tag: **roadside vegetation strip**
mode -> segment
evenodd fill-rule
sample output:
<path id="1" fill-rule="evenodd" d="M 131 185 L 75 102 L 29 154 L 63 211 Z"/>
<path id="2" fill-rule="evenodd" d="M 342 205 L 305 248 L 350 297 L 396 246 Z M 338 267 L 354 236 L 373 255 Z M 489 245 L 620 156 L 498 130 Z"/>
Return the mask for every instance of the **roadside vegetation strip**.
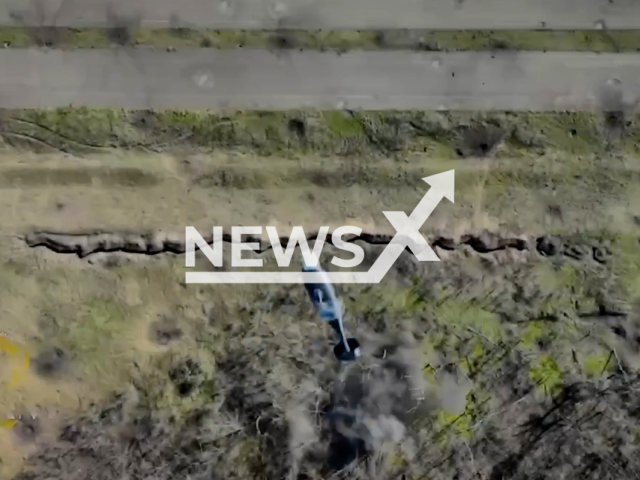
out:
<path id="1" fill-rule="evenodd" d="M 633 52 L 640 51 L 640 30 L 563 30 L 559 31 L 543 30 L 459 30 L 443 31 L 412 29 L 348 30 L 226 30 L 175 28 L 154 29 L 116 26 L 108 28 L 27 27 L 0 27 L 0 44 L 7 48 L 24 48 L 37 46 L 66 49 L 106 48 L 113 45 L 164 48 L 216 48 L 220 49 L 239 48 L 299 49 L 343 52 L 351 50 L 408 49 L 412 48 L 433 51 L 509 50 L 534 51 L 556 51 Z"/>
<path id="2" fill-rule="evenodd" d="M 311 152 L 317 155 L 345 155 L 379 154 L 385 156 L 414 152 L 434 155 L 440 158 L 481 157 L 493 156 L 513 158 L 556 151 L 579 155 L 604 154 L 614 151 L 635 154 L 640 150 L 640 115 L 625 116 L 623 112 L 591 113 L 547 113 L 395 111 L 375 112 L 301 110 L 279 111 L 207 111 L 64 108 L 58 109 L 0 111 L 0 140 L 4 148 L 24 148 L 32 150 L 82 154 L 106 151 L 110 148 L 137 148 L 155 151 L 182 151 L 186 150 L 239 149 L 266 155 L 294 156 Z"/>

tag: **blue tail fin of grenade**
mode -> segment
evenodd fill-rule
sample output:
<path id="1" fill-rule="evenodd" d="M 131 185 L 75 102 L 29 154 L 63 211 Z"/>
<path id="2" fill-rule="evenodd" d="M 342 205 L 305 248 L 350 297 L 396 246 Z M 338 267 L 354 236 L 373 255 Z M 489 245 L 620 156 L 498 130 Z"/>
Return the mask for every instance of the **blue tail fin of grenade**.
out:
<path id="1" fill-rule="evenodd" d="M 328 322 L 338 337 L 338 342 L 334 348 L 334 354 L 339 361 L 355 361 L 360 355 L 360 343 L 354 338 L 347 338 L 344 331 L 343 320 L 344 306 L 340 299 L 338 299 L 331 285 L 328 280 L 322 283 L 308 283 L 304 285 L 307 290 L 315 307 L 323 320 Z M 310 267 L 303 265 L 303 272 L 323 272 L 319 267 Z"/>

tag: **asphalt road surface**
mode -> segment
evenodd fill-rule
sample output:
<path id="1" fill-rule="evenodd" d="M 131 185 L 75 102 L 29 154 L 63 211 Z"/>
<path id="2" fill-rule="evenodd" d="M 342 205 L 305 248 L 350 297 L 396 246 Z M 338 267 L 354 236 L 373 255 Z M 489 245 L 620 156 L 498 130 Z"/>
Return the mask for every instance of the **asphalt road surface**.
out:
<path id="1" fill-rule="evenodd" d="M 332 29 L 351 28 L 355 29 L 396 28 L 457 29 L 592 29 L 596 28 L 623 29 L 640 28 L 640 1 L 636 0 L 0 0 L 0 25 L 13 25 L 88 27 L 105 27 L 124 22 L 150 27 L 198 27 L 252 29 L 295 28 L 304 29 Z"/>
<path id="2" fill-rule="evenodd" d="M 191 50 L 168 52 L 149 49 L 119 50 L 80 50 L 75 51 L 0 49 L 0 108 L 60 107 L 70 106 L 144 108 L 217 108 L 224 107 L 279 109 L 307 107 L 325 108 L 408 109 L 487 109 L 532 110 L 637 109 L 640 98 L 640 54 L 603 54 L 560 52 L 545 53 L 535 52 L 393 52 L 389 51 L 355 52 L 344 54 L 293 51 L 277 54 L 261 50 Z"/>

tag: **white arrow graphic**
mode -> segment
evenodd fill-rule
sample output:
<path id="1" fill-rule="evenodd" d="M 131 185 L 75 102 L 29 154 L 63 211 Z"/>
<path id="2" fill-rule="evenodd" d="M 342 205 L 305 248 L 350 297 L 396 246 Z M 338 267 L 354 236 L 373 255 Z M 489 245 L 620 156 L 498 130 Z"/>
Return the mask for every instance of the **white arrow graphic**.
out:
<path id="1" fill-rule="evenodd" d="M 454 203 L 454 188 L 455 184 L 454 169 L 442 173 L 423 178 L 431 187 L 408 217 L 405 212 L 399 211 L 383 212 L 397 232 L 369 271 L 365 272 L 205 272 L 186 272 L 186 283 L 225 283 L 248 284 L 275 284 L 320 283 L 326 280 L 326 274 L 332 283 L 348 283 L 375 284 L 381 281 L 407 246 L 419 261 L 441 261 L 419 231 L 419 230 L 444 197 Z"/>
<path id="2" fill-rule="evenodd" d="M 379 283 L 386 274 L 403 251 L 407 247 L 411 250 L 419 261 L 441 261 L 431 247 L 419 232 L 419 230 L 443 198 L 447 197 L 453 204 L 454 200 L 454 169 L 440 174 L 422 178 L 431 187 L 414 209 L 409 217 L 402 211 L 383 212 L 397 232 L 388 246 L 378 258 L 367 274 L 371 276 L 370 283 Z"/>

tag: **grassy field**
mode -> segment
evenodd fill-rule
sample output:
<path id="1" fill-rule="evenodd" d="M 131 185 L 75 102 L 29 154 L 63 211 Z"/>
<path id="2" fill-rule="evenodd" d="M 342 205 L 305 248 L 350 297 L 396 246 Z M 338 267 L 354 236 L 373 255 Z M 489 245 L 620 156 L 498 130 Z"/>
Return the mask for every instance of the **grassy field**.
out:
<path id="1" fill-rule="evenodd" d="M 210 151 L 217 149 L 240 151 L 267 156 L 284 156 L 291 158 L 307 155 L 358 157 L 373 155 L 385 158 L 417 153 L 445 159 L 479 157 L 513 158 L 555 152 L 570 153 L 578 156 L 594 153 L 609 155 L 613 152 L 637 154 L 640 143 L 640 117 L 615 110 L 606 114 L 586 113 L 527 113 L 407 112 L 401 111 L 373 112 L 304 110 L 283 112 L 205 111 L 136 111 L 80 108 L 69 109 L 17 111 L 0 111 L 1 139 L 10 147 L 25 147 L 29 150 L 45 153 L 98 154 L 111 148 L 133 149 L 158 152 Z"/>
<path id="2" fill-rule="evenodd" d="M 0 415 L 24 415 L 14 428 L 0 430 L 0 478 L 102 479 L 131 478 L 239 478 L 340 478 L 336 471 L 348 465 L 356 478 L 504 478 L 524 478 L 527 471 L 544 471 L 558 479 L 574 455 L 581 461 L 568 478 L 630 478 L 637 465 L 637 372 L 640 311 L 640 176 L 635 117 L 617 123 L 595 115 L 552 115 L 304 112 L 270 113 L 144 112 L 81 110 L 3 112 L 0 160 L 0 306 L 0 331 L 28 346 L 32 354 L 31 370 L 20 385 L 2 392 Z M 275 225 L 284 234 L 292 226 L 359 225 L 368 233 L 393 233 L 382 211 L 411 211 L 429 187 L 420 178 L 451 169 L 456 171 L 455 204 L 444 199 L 421 230 L 430 238 L 449 236 L 454 247 L 436 249 L 443 262 L 421 265 L 406 251 L 381 285 L 339 287 L 348 311 L 348 327 L 364 344 L 360 365 L 341 369 L 332 358 L 330 334 L 313 313 L 302 287 L 185 285 L 183 256 L 101 253 L 82 258 L 26 245 L 23 236 L 32 231 L 140 233 L 161 231 L 179 237 L 187 224 L 208 232 L 213 225 Z M 496 248 L 502 239 L 527 238 L 530 249 Z M 363 244 L 371 262 L 384 246 Z M 351 455 L 367 453 L 367 461 L 351 464 Z M 615 467 L 592 459 L 608 457 Z"/>
<path id="3" fill-rule="evenodd" d="M 73 29 L 57 27 L 0 27 L 0 43 L 12 48 L 43 46 L 58 48 L 107 48 L 113 45 L 167 48 L 257 48 L 322 50 L 342 52 L 355 49 L 414 49 L 451 51 L 481 50 L 567 51 L 620 52 L 636 52 L 639 48 L 640 33 L 633 31 L 588 30 L 582 31 L 471 31 L 387 30 L 325 30 L 321 31 L 293 30 L 270 31 L 234 30 L 150 29 L 125 24 L 106 29 Z"/>

